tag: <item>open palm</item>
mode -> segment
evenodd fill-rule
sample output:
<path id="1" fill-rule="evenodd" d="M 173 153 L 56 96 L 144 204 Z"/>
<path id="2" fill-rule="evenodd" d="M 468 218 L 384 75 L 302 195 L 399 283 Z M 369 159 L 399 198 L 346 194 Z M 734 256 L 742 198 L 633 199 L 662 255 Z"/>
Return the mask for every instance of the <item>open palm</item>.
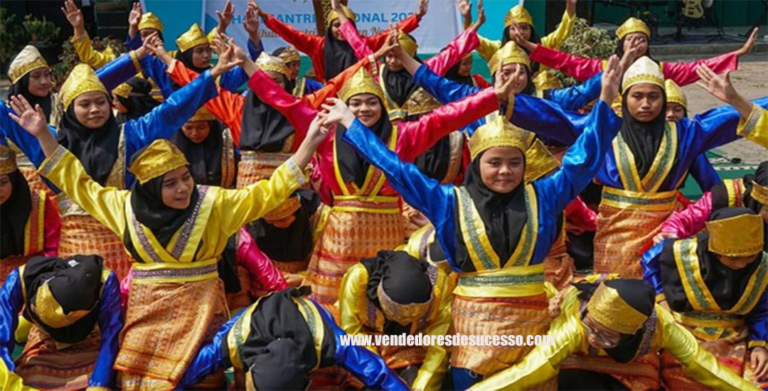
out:
<path id="1" fill-rule="evenodd" d="M 48 132 L 47 125 L 47 119 L 40 105 L 38 105 L 34 109 L 23 96 L 18 95 L 11 98 L 11 108 L 19 115 L 9 114 L 10 117 L 29 133 L 36 137 L 40 136 L 44 132 Z"/>

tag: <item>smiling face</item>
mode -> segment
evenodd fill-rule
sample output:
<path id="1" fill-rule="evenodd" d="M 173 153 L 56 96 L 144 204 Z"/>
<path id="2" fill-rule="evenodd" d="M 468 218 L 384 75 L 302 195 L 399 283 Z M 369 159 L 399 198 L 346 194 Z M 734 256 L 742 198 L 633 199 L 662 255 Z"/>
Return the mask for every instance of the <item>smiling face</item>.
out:
<path id="1" fill-rule="evenodd" d="M 199 144 L 206 140 L 210 133 L 210 125 L 208 121 L 191 121 L 186 123 L 182 127 L 182 131 L 185 136 L 189 139 L 196 144 Z"/>
<path id="2" fill-rule="evenodd" d="M 608 349 L 616 347 L 619 343 L 621 338 L 621 333 L 604 326 L 595 320 L 588 314 L 582 319 L 582 324 L 587 336 L 588 343 L 593 347 L 599 349 Z"/>
<path id="3" fill-rule="evenodd" d="M 28 89 L 29 93 L 37 97 L 45 97 L 49 95 L 52 85 L 51 72 L 49 68 L 39 68 L 30 72 L 29 75 Z"/>
<path id="4" fill-rule="evenodd" d="M 182 210 L 187 208 L 190 205 L 192 193 L 195 184 L 189 169 L 185 166 L 170 171 L 163 176 L 162 185 L 162 201 L 164 205 L 170 208 Z"/>
<path id="5" fill-rule="evenodd" d="M 73 103 L 74 107 L 74 112 L 77 119 L 84 127 L 91 129 L 98 129 L 104 125 L 109 118 L 110 112 L 110 105 L 106 94 L 99 91 L 91 91 L 82 94 L 75 98 Z"/>
<path id="6" fill-rule="evenodd" d="M 506 194 L 511 192 L 521 184 L 524 178 L 525 166 L 525 160 L 524 155 L 520 149 L 512 147 L 495 147 L 487 150 L 481 156 L 479 165 L 482 182 L 489 189 L 500 194 Z"/>
<path id="7" fill-rule="evenodd" d="M 357 119 L 358 119 L 367 127 L 373 127 L 381 119 L 382 113 L 382 107 L 380 99 L 376 95 L 365 93 L 351 96 L 347 103 L 350 109 Z"/>
<path id="8" fill-rule="evenodd" d="M 13 188 L 12 183 L 9 175 L 5 174 L 6 175 L 0 175 L 0 205 L 4 204 L 12 196 Z"/>
<path id="9" fill-rule="evenodd" d="M 504 65 L 501 69 L 500 77 L 502 83 L 506 83 L 511 77 L 513 80 L 512 92 L 516 94 L 522 93 L 528 85 L 528 75 L 525 66 L 521 64 L 516 63 Z"/>
<path id="10" fill-rule="evenodd" d="M 645 123 L 653 121 L 661 114 L 663 108 L 663 90 L 657 85 L 649 83 L 641 83 L 636 85 L 631 86 L 627 98 L 627 107 L 632 117 L 637 121 Z"/>

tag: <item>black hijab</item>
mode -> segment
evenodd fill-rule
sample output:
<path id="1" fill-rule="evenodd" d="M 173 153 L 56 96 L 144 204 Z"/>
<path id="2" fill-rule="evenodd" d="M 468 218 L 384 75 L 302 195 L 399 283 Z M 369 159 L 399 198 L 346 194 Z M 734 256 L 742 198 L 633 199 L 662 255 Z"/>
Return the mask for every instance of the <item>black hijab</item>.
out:
<path id="1" fill-rule="evenodd" d="M 429 149 L 415 159 L 414 163 L 419 169 L 423 173 L 429 177 L 439 181 L 443 180 L 447 174 L 450 163 L 451 155 L 451 135 L 449 134 L 440 139 Z"/>
<path id="2" fill-rule="evenodd" d="M 34 257 L 27 262 L 22 278 L 27 289 L 24 316 L 32 321 L 53 337 L 55 341 L 63 343 L 75 343 L 84 340 L 93 330 L 98 320 L 99 312 L 97 306 L 101 295 L 103 262 L 102 258 L 96 255 L 76 255 L 68 258 L 44 257 L 40 256 Z M 93 310 L 71 325 L 60 328 L 53 328 L 42 322 L 35 312 L 30 309 L 36 301 L 38 290 L 46 281 L 52 294 L 65 313 L 82 310 Z"/>
<path id="3" fill-rule="evenodd" d="M 116 95 L 118 100 L 125 108 L 128 112 L 118 114 L 117 119 L 118 123 L 123 123 L 129 120 L 135 120 L 150 112 L 155 107 L 162 104 L 155 99 L 151 95 L 152 86 L 150 82 L 143 78 L 137 77 L 133 77 L 126 83 L 132 88 L 128 98 Z"/>
<path id="4" fill-rule="evenodd" d="M 0 206 L 0 233 L 0 260 L 12 256 L 17 256 L 24 255 L 25 243 L 25 227 L 32 209 L 31 193 L 27 182 L 25 178 L 18 169 L 8 174 L 12 189 L 11 197 Z"/>
<path id="5" fill-rule="evenodd" d="M 324 52 L 325 81 L 329 81 L 342 72 L 357 62 L 357 58 L 353 48 L 347 41 L 340 41 L 332 34 L 332 27 L 329 26 L 326 30 Z"/>
<path id="6" fill-rule="evenodd" d="M 618 293 L 620 298 L 637 311 L 649 317 L 648 321 L 635 334 L 621 334 L 619 342 L 616 347 L 604 350 L 611 358 L 620 363 L 628 363 L 638 356 L 640 345 L 644 338 L 649 321 L 654 321 L 653 313 L 655 306 L 655 291 L 648 283 L 642 280 L 630 279 L 618 279 L 604 282 L 606 286 L 615 289 Z M 580 290 L 579 299 L 585 302 L 589 301 L 600 283 L 574 283 L 573 285 Z M 582 319 L 587 313 L 582 314 Z"/>
<path id="7" fill-rule="evenodd" d="M 8 92 L 8 102 L 12 96 L 21 95 L 28 101 L 33 108 L 38 104 L 40 105 L 47 119 L 50 121 L 52 110 L 52 101 L 50 91 L 46 97 L 39 97 L 29 92 L 29 83 L 30 73 L 27 73 L 20 79 L 16 83 L 12 84 Z"/>
<path id="8" fill-rule="evenodd" d="M 193 60 L 193 53 L 196 46 L 184 51 L 180 51 L 180 50 L 175 53 L 175 59 L 180 61 L 184 64 L 186 68 L 191 70 L 199 74 L 202 73 L 210 68 L 210 64 L 207 67 L 201 68 L 195 66 Z"/>
<path id="9" fill-rule="evenodd" d="M 359 187 L 363 186 L 370 164 L 365 158 L 361 155 L 350 145 L 341 139 L 347 129 L 341 125 L 337 125 L 335 132 L 336 154 L 337 161 L 342 178 L 345 183 L 353 182 Z M 392 130 L 392 126 L 383 103 L 379 100 L 380 106 L 382 109 L 381 117 L 377 123 L 369 129 L 382 141 L 388 146 Z"/>
<path id="10" fill-rule="evenodd" d="M 215 186 L 221 186 L 222 167 L 221 167 L 223 143 L 222 136 L 222 125 L 217 119 L 208 121 L 210 129 L 208 137 L 200 143 L 196 143 L 189 139 L 184 133 L 181 128 L 168 139 L 177 146 L 184 154 L 189 164 L 189 168 L 196 184 Z"/>
<path id="11" fill-rule="evenodd" d="M 485 226 L 492 247 L 499 257 L 501 268 L 505 265 L 519 244 L 523 228 L 527 221 L 527 215 L 524 186 L 522 182 L 512 191 L 506 194 L 499 194 L 489 189 L 482 181 L 479 163 L 484 153 L 482 153 L 472 161 L 467 170 L 462 184 L 467 190 Z M 457 229 L 457 260 L 462 263 L 461 268 L 466 271 L 474 271 L 474 267 L 471 261 L 465 244 L 460 232 Z"/>
<path id="12" fill-rule="evenodd" d="M 631 152 L 633 153 L 639 176 L 642 178 L 648 173 L 659 150 L 666 126 L 665 113 L 662 109 L 658 116 L 649 122 L 645 123 L 639 121 L 631 116 L 627 104 L 627 97 L 630 92 L 632 87 L 622 94 L 622 114 L 623 122 L 620 133 L 627 144 Z M 662 108 L 666 108 L 666 94 L 660 86 L 663 96 Z M 675 150 L 675 160 L 678 160 L 677 155 Z M 668 177 L 665 182 L 671 179 Z"/>
<path id="13" fill-rule="evenodd" d="M 399 106 L 401 106 L 407 101 L 411 94 L 420 87 L 413 81 L 413 77 L 404 68 L 396 72 L 391 70 L 385 64 L 382 74 L 384 82 L 385 91 L 389 98 Z M 414 52 L 413 58 L 420 63 L 422 62 Z M 415 42 L 415 40 L 411 35 L 407 34 L 406 35 Z"/>
<path id="14" fill-rule="evenodd" d="M 74 100 L 62 117 L 57 136 L 58 143 L 74 154 L 83 165 L 85 170 L 95 181 L 104 186 L 109 175 L 113 168 L 119 154 L 118 147 L 120 135 L 120 128 L 110 109 L 108 121 L 100 129 L 90 129 L 82 125 L 77 119 L 74 112 Z"/>
<path id="15" fill-rule="evenodd" d="M 462 59 L 457 63 L 450 68 L 446 73 L 444 77 L 449 80 L 465 85 L 474 86 L 475 84 L 471 74 L 467 76 L 462 76 L 458 73 L 461 66 Z"/>
<path id="16" fill-rule="evenodd" d="M 753 185 L 752 184 L 753 181 L 762 186 L 768 186 L 768 161 L 764 161 L 758 165 L 758 167 L 754 175 L 750 174 L 745 176 L 743 180 L 746 190 L 743 199 L 743 205 L 758 214 L 763 205 L 754 199 L 751 194 Z"/>
<path id="17" fill-rule="evenodd" d="M 252 91 L 247 92 L 242 118 L 242 131 L 239 144 L 240 150 L 247 151 L 257 151 L 270 153 L 281 152 L 286 139 L 296 132 L 288 120 L 277 110 L 271 106 L 265 103 Z M 286 82 L 287 78 L 283 75 Z"/>

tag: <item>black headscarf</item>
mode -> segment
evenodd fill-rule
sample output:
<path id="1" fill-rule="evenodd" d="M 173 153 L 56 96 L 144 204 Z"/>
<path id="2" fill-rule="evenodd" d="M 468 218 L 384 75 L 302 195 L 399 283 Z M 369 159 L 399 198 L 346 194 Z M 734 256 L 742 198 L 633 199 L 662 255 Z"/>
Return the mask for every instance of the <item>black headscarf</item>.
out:
<path id="1" fill-rule="evenodd" d="M 749 174 L 742 179 L 746 189 L 743 199 L 743 205 L 758 214 L 763 206 L 751 196 L 752 186 L 753 181 L 762 186 L 768 186 L 768 161 L 760 163 L 754 175 Z"/>
<path id="2" fill-rule="evenodd" d="M 393 102 L 395 102 L 398 106 L 402 106 L 407 101 L 411 94 L 420 87 L 414 82 L 412 77 L 405 68 L 395 72 L 389 69 L 385 64 L 382 74 L 384 82 L 385 92 Z M 412 57 L 417 61 L 421 62 L 415 52 Z M 406 35 L 415 42 L 415 40 L 411 35 L 407 34 Z"/>
<path id="3" fill-rule="evenodd" d="M 31 193 L 27 182 L 25 178 L 18 169 L 8 174 L 12 189 L 11 197 L 0 206 L 0 243 L 0 259 L 4 259 L 10 256 L 19 255 L 24 255 L 25 243 L 25 227 L 32 209 Z"/>
<path id="4" fill-rule="evenodd" d="M 286 77 L 286 91 L 292 94 L 296 86 L 297 80 L 295 79 L 290 79 Z M 279 47 L 273 51 L 271 55 L 275 57 L 279 57 L 286 49 L 287 51 L 287 47 Z"/>
<path id="5" fill-rule="evenodd" d="M 120 128 L 110 109 L 109 118 L 100 129 L 91 129 L 84 126 L 77 120 L 74 111 L 75 102 L 72 103 L 62 117 L 57 136 L 58 143 L 75 155 L 91 178 L 103 186 L 112 170 L 119 153 L 118 148 L 120 133 Z"/>
<path id="6" fill-rule="evenodd" d="M 527 219 L 524 185 L 522 181 L 512 192 L 505 194 L 499 194 L 489 189 L 482 181 L 479 164 L 483 154 L 481 154 L 472 161 L 467 170 L 462 184 L 467 190 L 485 226 L 492 247 L 499 257 L 502 267 L 506 264 L 518 245 Z M 474 267 L 470 259 L 463 239 L 460 236 L 457 240 L 457 260 L 462 263 L 461 268 L 466 271 L 474 271 Z M 457 236 L 462 234 L 457 231 Z"/>
<path id="7" fill-rule="evenodd" d="M 358 187 L 363 187 L 370 163 L 361 155 L 350 145 L 341 139 L 347 129 L 341 125 L 337 125 L 335 132 L 336 154 L 337 161 L 342 178 L 345 183 L 350 182 L 355 182 Z M 382 102 L 379 100 L 380 106 L 382 110 L 381 118 L 370 130 L 383 142 L 388 146 L 392 130 L 392 125 Z"/>
<path id="8" fill-rule="evenodd" d="M 184 154 L 189 164 L 189 168 L 196 184 L 216 186 L 221 186 L 222 167 L 221 167 L 223 143 L 222 136 L 222 125 L 217 119 L 208 121 L 210 129 L 208 137 L 200 143 L 196 143 L 186 137 L 181 128 L 168 139 L 177 146 Z"/>
<path id="9" fill-rule="evenodd" d="M 637 311 L 645 315 L 650 317 L 654 310 L 655 304 L 655 291 L 648 283 L 642 280 L 632 279 L 617 279 L 604 282 L 606 286 L 615 289 L 618 293 L 620 298 Z M 607 354 L 616 361 L 622 363 L 627 363 L 633 360 L 637 355 L 647 327 L 647 321 L 645 326 L 641 327 L 634 335 L 622 334 L 617 346 L 609 349 L 604 349 Z M 580 290 L 579 299 L 583 301 L 589 301 L 599 285 L 598 283 L 574 283 L 573 285 Z"/>
<path id="10" fill-rule="evenodd" d="M 340 41 L 332 34 L 332 27 L 329 26 L 326 31 L 324 51 L 325 81 L 329 81 L 342 72 L 354 64 L 358 61 L 353 48 L 347 41 Z"/>
<path id="11" fill-rule="evenodd" d="M 462 59 L 457 63 L 450 68 L 446 73 L 444 77 L 449 80 L 465 85 L 474 86 L 475 84 L 471 74 L 467 76 L 462 76 L 458 73 L 461 66 Z"/>
<path id="12" fill-rule="evenodd" d="M 627 104 L 627 97 L 630 92 L 632 87 L 622 94 L 622 114 L 623 122 L 620 133 L 627 144 L 631 152 L 633 153 L 639 176 L 642 178 L 648 173 L 659 150 L 666 125 L 665 114 L 664 110 L 661 110 L 658 116 L 650 122 L 644 123 L 637 120 L 631 116 Z M 666 94 L 663 88 L 659 87 L 662 92 L 663 96 L 662 108 L 666 108 Z M 677 155 L 675 150 L 675 160 L 678 160 Z M 668 177 L 665 182 L 671 179 Z"/>
<path id="13" fill-rule="evenodd" d="M 75 343 L 84 340 L 93 330 L 98 320 L 99 311 L 97 305 L 100 299 L 102 283 L 101 279 L 103 266 L 103 259 L 96 255 L 77 255 L 67 258 L 45 257 L 40 256 L 30 259 L 27 263 L 22 277 L 27 290 L 24 316 L 31 320 L 54 338 L 57 342 L 66 343 Z M 67 313 L 80 310 L 94 310 L 71 325 L 61 328 L 54 328 L 44 324 L 31 308 L 36 301 L 38 290 L 47 281 L 52 294 L 63 310 Z"/>
<path id="14" fill-rule="evenodd" d="M 379 283 L 390 299 L 399 304 L 423 303 L 429 301 L 432 294 L 433 287 L 427 272 L 428 264 L 413 257 L 403 251 L 379 251 L 376 257 L 360 260 L 368 272 L 368 281 L 366 287 L 366 295 L 368 300 L 380 310 L 382 309 L 378 295 Z M 403 326 L 392 320 L 385 320 L 384 329 L 385 334 L 392 335 L 398 335 L 409 331 L 410 325 Z"/>
<path id="15" fill-rule="evenodd" d="M 191 70 L 199 74 L 205 71 L 210 68 L 210 64 L 204 68 L 200 68 L 195 66 L 193 60 L 193 53 L 196 46 L 184 51 L 177 51 L 175 55 L 175 59 L 180 61 L 184 64 L 186 68 Z"/>
<path id="16" fill-rule="evenodd" d="M 299 197 L 300 207 L 294 214 L 295 220 L 289 227 L 281 228 L 267 222 L 262 218 L 253 223 L 246 226 L 249 233 L 256 242 L 260 250 L 272 260 L 276 262 L 306 261 L 313 251 L 313 228 L 310 220 L 321 204 L 320 196 L 311 189 L 298 189 L 293 196 Z"/>
<path id="17" fill-rule="evenodd" d="M 255 387 L 259 390 L 296 390 L 305 389 L 309 382 L 307 375 L 318 363 L 318 357 L 314 344 L 314 340 L 306 321 L 291 298 L 302 294 L 302 289 L 287 289 L 261 299 L 256 310 L 252 313 L 250 321 L 251 331 L 243 343 L 241 356 L 245 367 L 251 371 Z M 335 354 L 334 331 L 324 322 L 316 327 L 325 327 L 319 366 L 324 367 L 331 365 L 335 362 Z"/>
<path id="18" fill-rule="evenodd" d="M 129 120 L 135 120 L 150 112 L 155 107 L 162 104 L 155 99 L 151 95 L 152 86 L 150 82 L 143 78 L 139 77 L 132 77 L 127 83 L 131 88 L 131 92 L 128 98 L 116 95 L 118 100 L 125 108 L 128 112 L 118 114 L 117 119 L 118 123 L 123 123 Z"/>
<path id="19" fill-rule="evenodd" d="M 541 44 L 541 38 L 537 34 L 533 25 L 530 25 L 531 31 L 531 37 L 527 40 L 535 44 Z M 502 34 L 502 41 L 501 48 L 505 45 L 510 41 L 509 34 L 509 29 L 513 26 L 504 27 Z M 531 61 L 531 69 L 534 74 L 539 70 L 540 66 L 538 62 Z M 526 48 L 520 47 L 527 55 L 530 55 L 530 51 Z"/>
<path id="20" fill-rule="evenodd" d="M 12 96 L 21 95 L 28 101 L 33 109 L 38 104 L 40 105 L 47 119 L 50 119 L 52 108 L 52 101 L 50 91 L 46 97 L 39 97 L 29 92 L 29 83 L 30 73 L 27 73 L 20 79 L 10 87 L 8 94 L 8 102 Z"/>
<path id="21" fill-rule="evenodd" d="M 415 159 L 414 163 L 419 169 L 423 173 L 431 178 L 441 181 L 445 178 L 450 164 L 451 154 L 451 134 L 448 134 L 440 139 L 429 149 Z"/>
<path id="22" fill-rule="evenodd" d="M 711 233 L 703 232 L 697 235 L 697 255 L 699 259 L 700 271 L 705 284 L 713 296 L 719 307 L 724 310 L 731 309 L 741 298 L 748 284 L 750 278 L 760 265 L 759 259 L 760 255 L 755 256 L 756 261 L 751 263 L 741 270 L 734 270 L 723 265 L 719 260 L 718 255 L 708 251 Z M 682 278 L 676 264 L 673 247 L 675 241 L 667 241 L 660 257 L 661 272 L 665 296 L 672 311 L 681 312 L 693 311 L 693 307 L 688 300 L 682 285 Z M 710 217 L 710 221 L 720 220 L 747 214 L 755 214 L 750 209 L 739 207 L 718 209 Z"/>
<path id="23" fill-rule="evenodd" d="M 242 131 L 239 144 L 240 150 L 247 151 L 257 151 L 270 153 L 282 151 L 285 140 L 296 132 L 288 120 L 277 110 L 271 106 L 265 103 L 253 92 L 249 91 L 246 96 L 242 118 Z"/>

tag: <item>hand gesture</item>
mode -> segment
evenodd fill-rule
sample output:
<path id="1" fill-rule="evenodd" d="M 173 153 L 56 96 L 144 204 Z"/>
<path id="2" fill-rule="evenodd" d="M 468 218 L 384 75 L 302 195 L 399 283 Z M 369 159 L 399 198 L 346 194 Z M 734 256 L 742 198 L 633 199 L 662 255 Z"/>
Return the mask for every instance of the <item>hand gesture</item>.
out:
<path id="1" fill-rule="evenodd" d="M 257 35 L 259 30 L 260 24 L 257 13 L 257 8 L 250 5 L 254 3 L 249 3 L 249 7 L 246 11 L 246 18 L 243 24 L 245 31 L 251 36 Z"/>
<path id="2" fill-rule="evenodd" d="M 259 5 L 254 0 L 250 0 L 249 5 L 248 3 L 249 8 L 253 8 L 257 15 L 263 19 L 265 19 L 268 15 L 268 13 L 267 13 L 261 9 Z"/>
<path id="3" fill-rule="evenodd" d="M 80 36 L 83 31 L 84 33 L 84 19 L 81 11 L 75 4 L 73 0 L 66 0 L 64 7 L 60 8 L 73 28 L 75 32 L 75 36 Z"/>
<path id="4" fill-rule="evenodd" d="M 129 14 L 128 23 L 129 21 L 129 26 L 133 26 L 137 28 L 140 22 L 143 13 L 141 8 L 141 4 L 138 2 L 134 3 L 133 3 L 131 12 Z"/>
<path id="5" fill-rule="evenodd" d="M 220 55 L 225 51 L 228 45 L 233 51 L 234 57 L 243 61 L 250 60 L 247 53 L 238 45 L 235 42 L 232 38 L 224 34 L 223 34 L 218 37 L 214 38 L 214 46 L 218 46 Z"/>
<path id="6" fill-rule="evenodd" d="M 227 0 L 223 11 L 215 11 L 219 19 L 218 32 L 221 34 L 226 32 L 226 30 L 233 20 L 235 9 L 234 5 L 232 4 L 230 0 Z"/>
<path id="7" fill-rule="evenodd" d="M 525 38 L 523 36 L 519 29 L 515 29 L 512 33 L 512 40 L 519 46 L 530 53 L 536 49 L 536 45 Z"/>
<path id="8" fill-rule="evenodd" d="M 321 106 L 324 112 L 322 117 L 324 120 L 324 124 L 328 126 L 332 124 L 336 124 L 340 123 L 343 125 L 348 127 L 355 118 L 355 116 L 343 101 L 337 98 L 330 98 Z"/>
<path id="9" fill-rule="evenodd" d="M 400 49 L 398 50 L 402 51 L 399 44 L 398 35 L 398 30 L 394 29 L 390 31 L 387 39 L 382 47 L 377 50 L 374 54 L 374 56 L 377 60 L 382 58 L 386 56 L 390 51 Z"/>
<path id="10" fill-rule="evenodd" d="M 227 72 L 233 68 L 242 64 L 243 60 L 236 57 L 235 52 L 235 45 L 231 38 L 222 34 L 223 41 L 221 39 L 219 58 L 218 62 L 211 71 L 211 76 L 217 77 Z"/>
<path id="11" fill-rule="evenodd" d="M 466 0 L 456 0 L 457 7 L 459 11 L 463 18 L 471 18 L 471 8 L 472 4 L 470 1 Z"/>
<path id="12" fill-rule="evenodd" d="M 632 46 L 629 50 L 624 53 L 620 61 L 620 65 L 623 70 L 628 69 L 637 59 L 639 55 L 639 50 L 637 46 Z"/>
<path id="13" fill-rule="evenodd" d="M 321 112 L 311 121 L 307 135 L 307 139 L 315 146 L 320 144 L 328 135 L 332 126 L 326 121 L 326 117 L 325 113 Z"/>
<path id="14" fill-rule="evenodd" d="M 756 27 L 752 32 L 747 40 L 744 45 L 740 49 L 735 52 L 736 56 L 740 58 L 740 57 L 751 52 L 755 43 L 757 39 L 758 34 L 758 30 Z"/>
<path id="15" fill-rule="evenodd" d="M 623 70 L 620 63 L 618 56 L 614 55 L 609 58 L 606 68 L 603 73 L 601 81 L 602 83 L 602 89 L 600 99 L 609 105 L 613 103 L 617 96 L 620 88 L 621 79 L 623 74 Z"/>
<path id="16" fill-rule="evenodd" d="M 429 0 L 419 0 L 419 6 L 417 14 L 419 18 L 421 18 L 427 14 L 428 10 Z"/>
<path id="17" fill-rule="evenodd" d="M 46 133 L 50 133 L 47 126 L 47 119 L 43 110 L 39 104 L 33 108 L 25 98 L 21 95 L 11 96 L 11 107 L 16 114 L 9 112 L 9 116 L 31 135 L 38 137 Z"/>
<path id="18" fill-rule="evenodd" d="M 705 65 L 704 64 L 697 66 L 696 71 L 701 80 L 696 83 L 716 98 L 728 104 L 732 104 L 738 94 L 732 84 L 730 78 L 731 71 L 727 71 L 722 75 L 718 75 Z"/>
<path id="19" fill-rule="evenodd" d="M 148 54 L 150 53 L 168 65 L 172 59 L 165 49 L 163 41 L 159 38 L 159 34 L 156 32 L 149 36 L 145 39 L 142 47 Z"/>
<path id="20" fill-rule="evenodd" d="M 486 21 L 486 16 L 484 12 L 483 0 L 479 0 L 478 3 L 478 19 L 474 22 L 470 28 L 474 30 L 475 32 L 479 31 L 479 29 Z"/>
<path id="21" fill-rule="evenodd" d="M 768 373 L 768 350 L 762 347 L 754 347 L 750 353 L 750 362 L 753 373 L 756 379 L 759 380 L 765 377 Z"/>
<path id="22" fill-rule="evenodd" d="M 331 8 L 336 11 L 338 12 L 342 12 L 341 1 L 339 0 L 331 0 Z"/>
<path id="23" fill-rule="evenodd" d="M 497 71 L 494 79 L 495 79 L 494 89 L 495 89 L 497 99 L 502 105 L 507 103 L 510 95 L 511 96 L 514 85 L 514 77 L 509 77 L 505 79 L 502 75 L 501 66 Z M 515 64 L 516 68 L 515 72 L 519 71 L 519 67 L 524 66 L 521 64 Z"/>

